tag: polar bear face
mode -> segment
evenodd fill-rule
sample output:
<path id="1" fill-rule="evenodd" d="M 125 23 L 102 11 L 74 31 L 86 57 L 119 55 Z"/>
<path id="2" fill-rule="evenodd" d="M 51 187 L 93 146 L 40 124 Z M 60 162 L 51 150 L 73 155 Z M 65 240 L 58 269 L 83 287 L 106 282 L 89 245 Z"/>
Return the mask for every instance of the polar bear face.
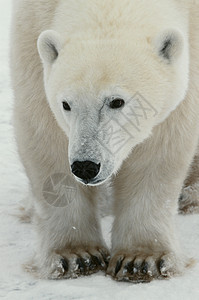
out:
<path id="1" fill-rule="evenodd" d="M 169 115 L 185 97 L 188 84 L 189 56 L 187 39 L 179 31 L 170 29 L 159 33 L 153 37 L 135 37 L 133 41 L 112 40 L 86 41 L 73 41 L 63 42 L 61 36 L 54 31 L 46 31 L 41 34 L 38 40 L 38 50 L 44 66 L 44 75 L 45 89 L 48 101 L 58 123 L 65 133 L 69 141 L 69 161 L 71 169 L 77 180 L 89 185 L 97 185 L 107 180 L 112 174 L 116 173 L 133 148 L 151 135 L 154 127 L 166 119 Z"/>

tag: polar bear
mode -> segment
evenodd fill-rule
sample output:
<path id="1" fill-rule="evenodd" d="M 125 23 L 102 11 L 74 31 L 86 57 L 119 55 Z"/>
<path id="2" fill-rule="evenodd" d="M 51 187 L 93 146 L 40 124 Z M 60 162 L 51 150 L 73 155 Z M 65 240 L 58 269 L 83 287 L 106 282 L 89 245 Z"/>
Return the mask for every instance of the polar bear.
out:
<path id="1" fill-rule="evenodd" d="M 146 282 L 156 278 L 165 278 L 181 273 L 189 263 L 178 242 L 175 230 L 175 216 L 179 195 L 197 150 L 199 133 L 198 119 L 199 111 L 199 35 L 199 1 L 179 0 L 151 0 L 149 8 L 148 0 L 85 0 L 58 0 L 54 1 L 40 0 L 14 0 L 11 39 L 11 73 L 15 99 L 14 114 L 14 126 L 19 153 L 29 179 L 33 198 L 33 219 L 38 236 L 38 249 L 31 266 L 41 278 L 73 278 L 103 270 L 114 279 L 135 282 Z M 109 252 L 101 234 L 98 206 L 101 197 L 106 194 L 109 201 L 113 200 L 114 221 L 112 231 L 112 246 Z M 198 184 L 198 178 L 192 173 L 195 180 L 194 184 Z M 196 190 L 196 207 L 198 194 Z"/>

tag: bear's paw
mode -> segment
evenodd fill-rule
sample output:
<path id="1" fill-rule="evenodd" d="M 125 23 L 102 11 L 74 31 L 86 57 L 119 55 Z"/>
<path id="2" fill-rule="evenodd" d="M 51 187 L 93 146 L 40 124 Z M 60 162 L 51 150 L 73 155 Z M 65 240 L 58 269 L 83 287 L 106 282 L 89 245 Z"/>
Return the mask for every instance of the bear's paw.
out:
<path id="1" fill-rule="evenodd" d="M 37 269 L 37 275 L 41 278 L 56 279 L 60 279 L 77 278 L 83 275 L 89 275 L 95 273 L 99 271 L 106 271 L 110 257 L 109 252 L 105 247 L 77 247 L 73 248 L 54 252 L 41 264 L 35 263 L 40 266 Z"/>
<path id="2" fill-rule="evenodd" d="M 114 279 L 118 281 L 125 281 L 135 283 L 146 283 L 151 281 L 154 279 L 167 279 L 180 272 L 177 266 L 177 261 L 173 253 L 167 254 L 164 253 L 151 255 L 144 253 L 135 254 L 123 253 L 121 252 L 114 255 L 111 259 L 107 271 L 107 275 L 109 275 Z"/>

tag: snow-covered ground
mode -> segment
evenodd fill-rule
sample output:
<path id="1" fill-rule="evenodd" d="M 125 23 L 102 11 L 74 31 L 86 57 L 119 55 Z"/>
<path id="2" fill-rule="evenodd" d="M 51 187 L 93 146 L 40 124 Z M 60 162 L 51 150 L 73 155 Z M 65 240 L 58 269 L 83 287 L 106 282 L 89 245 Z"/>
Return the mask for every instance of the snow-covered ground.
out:
<path id="1" fill-rule="evenodd" d="M 189 270 L 181 277 L 172 279 L 168 281 L 154 281 L 148 284 L 139 284 L 135 285 L 127 283 L 118 283 L 106 277 L 101 273 L 89 277 L 72 280 L 54 281 L 38 280 L 23 271 L 22 265 L 28 258 L 31 255 L 34 243 L 34 234 L 31 225 L 19 223 L 18 219 L 14 216 L 16 209 L 17 203 L 26 196 L 28 186 L 26 177 L 18 158 L 13 134 L 12 119 L 12 103 L 13 99 L 9 81 L 8 55 L 9 43 L 9 30 L 11 6 L 11 0 L 0 0 L 0 105 L 0 215 L 0 297 L 7 299 L 80 299 L 84 300 L 107 299 L 137 299 L 162 300 L 166 299 L 173 300 L 183 299 L 188 300 L 199 300 L 199 264 L 197 263 L 195 267 Z M 177 223 L 180 237 L 185 251 L 189 256 L 194 257 L 199 261 L 199 215 L 191 216 L 177 216 Z M 103 222 L 104 234 L 108 242 L 110 235 L 110 218 L 106 218 Z"/>

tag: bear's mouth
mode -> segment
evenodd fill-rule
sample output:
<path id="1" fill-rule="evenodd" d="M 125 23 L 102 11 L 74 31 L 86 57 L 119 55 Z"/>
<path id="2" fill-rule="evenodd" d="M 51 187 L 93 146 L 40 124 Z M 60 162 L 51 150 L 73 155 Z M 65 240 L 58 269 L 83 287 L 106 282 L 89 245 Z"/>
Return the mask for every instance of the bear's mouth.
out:
<path id="1" fill-rule="evenodd" d="M 88 185 L 93 186 L 99 185 L 105 182 L 105 179 L 97 179 L 99 180 L 94 180 L 89 183 Z"/>
<path id="2" fill-rule="evenodd" d="M 83 180 L 79 178 L 76 177 L 76 180 L 84 185 L 89 186 L 97 186 L 102 184 L 107 180 L 105 179 L 99 179 L 87 180 Z"/>

